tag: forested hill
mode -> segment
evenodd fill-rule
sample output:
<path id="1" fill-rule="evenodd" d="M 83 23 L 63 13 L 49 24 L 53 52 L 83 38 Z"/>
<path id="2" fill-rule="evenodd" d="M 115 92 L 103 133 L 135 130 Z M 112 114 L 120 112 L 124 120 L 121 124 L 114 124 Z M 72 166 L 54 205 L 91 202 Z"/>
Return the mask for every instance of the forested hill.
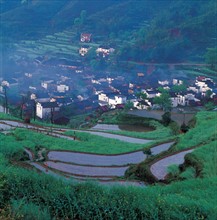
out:
<path id="1" fill-rule="evenodd" d="M 207 47 L 216 47 L 217 43 L 217 2 L 214 0 L 209 1 L 176 1 L 171 3 L 170 6 L 158 11 L 158 13 L 151 19 L 150 26 L 141 27 L 130 39 L 131 45 L 127 48 L 123 48 L 121 56 L 125 56 L 124 51 L 128 50 L 128 60 L 132 59 L 142 61 L 162 62 L 171 61 L 169 62 L 186 61 L 187 59 L 196 60 L 202 60 Z"/>
<path id="2" fill-rule="evenodd" d="M 32 38 L 36 38 L 48 33 L 51 32 L 62 30 L 73 25 L 75 18 L 80 15 L 81 10 L 86 10 L 89 15 L 96 13 L 105 9 L 106 8 L 124 1 L 125 0 L 109 0 L 103 1 L 93 0 L 89 1 L 85 0 L 26 0 L 16 0 L 10 1 L 0 0 L 1 8 L 1 27 L 4 32 L 4 35 L 10 37 L 17 37 L 22 39 L 27 37 Z"/>
<path id="3" fill-rule="evenodd" d="M 105 43 L 111 43 L 117 48 L 115 56 L 117 60 L 130 60 L 140 62 L 177 62 L 189 60 L 196 61 L 204 60 L 204 54 L 207 48 L 212 48 L 216 47 L 217 41 L 217 2 L 214 0 L 201 1 L 173 0 L 139 0 L 93 0 L 89 1 L 85 0 L 16 0 L 11 1 L 0 0 L 1 6 L 1 26 L 3 42 L 9 39 L 13 42 L 15 40 L 24 40 L 39 39 L 46 35 L 49 35 L 69 28 L 75 31 L 92 33 L 95 38 L 99 37 Z M 85 11 L 85 22 L 79 23 L 79 17 L 82 11 Z"/>

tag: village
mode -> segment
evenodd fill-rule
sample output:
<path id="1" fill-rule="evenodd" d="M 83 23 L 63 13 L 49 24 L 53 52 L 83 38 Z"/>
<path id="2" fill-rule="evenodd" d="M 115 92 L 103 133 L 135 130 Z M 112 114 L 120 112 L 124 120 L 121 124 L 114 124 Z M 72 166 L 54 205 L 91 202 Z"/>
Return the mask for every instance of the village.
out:
<path id="1" fill-rule="evenodd" d="M 217 104 L 217 86 L 212 78 L 204 76 L 196 76 L 191 78 L 175 75 L 160 74 L 161 68 L 155 68 L 150 72 L 149 66 L 130 74 L 128 73 L 122 74 L 105 71 L 91 71 L 90 68 L 83 66 L 81 61 L 70 61 L 66 59 L 55 59 L 43 60 L 40 56 L 31 63 L 38 70 L 34 72 L 22 72 L 19 77 L 11 79 L 0 78 L 0 92 L 2 100 L 1 104 L 7 113 L 8 103 L 20 106 L 21 110 L 21 118 L 27 118 L 36 117 L 41 120 L 46 120 L 51 119 L 52 123 L 65 124 L 69 122 L 71 116 L 76 115 L 93 112 L 97 110 L 104 112 L 114 109 L 121 109 L 125 108 L 143 110 L 164 109 L 163 101 L 169 103 L 169 110 L 176 108 L 193 107 L 201 107 L 211 103 L 213 107 Z M 88 44 L 91 40 L 91 34 L 83 33 L 80 37 L 80 48 L 78 52 L 82 58 L 87 55 L 90 48 Z M 115 51 L 115 49 L 107 46 L 101 46 L 96 49 L 96 54 L 104 59 L 108 59 L 109 55 Z M 13 87 L 17 87 L 19 100 L 12 101 L 8 98 L 8 94 Z M 157 101 L 157 97 L 161 97 L 164 92 L 168 93 L 166 100 Z"/>

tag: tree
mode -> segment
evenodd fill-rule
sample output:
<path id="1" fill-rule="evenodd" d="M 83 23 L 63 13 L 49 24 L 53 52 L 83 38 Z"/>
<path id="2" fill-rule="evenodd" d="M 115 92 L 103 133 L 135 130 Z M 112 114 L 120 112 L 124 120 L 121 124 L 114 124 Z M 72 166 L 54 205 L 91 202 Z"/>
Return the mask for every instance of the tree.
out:
<path id="1" fill-rule="evenodd" d="M 171 113 L 169 112 L 165 112 L 162 116 L 162 121 L 165 126 L 168 126 L 170 124 L 171 120 Z"/>
<path id="2" fill-rule="evenodd" d="M 136 97 L 143 100 L 147 99 L 147 94 L 143 92 L 138 92 L 137 94 L 136 92 Z"/>
<path id="3" fill-rule="evenodd" d="M 207 52 L 205 54 L 205 62 L 208 64 L 210 64 L 210 66 L 213 70 L 214 69 L 217 67 L 217 47 L 213 48 L 207 48 Z"/>
<path id="4" fill-rule="evenodd" d="M 85 24 L 87 16 L 87 14 L 86 10 L 82 10 L 80 14 L 80 20 L 82 25 Z"/>
<path id="5" fill-rule="evenodd" d="M 186 85 L 182 84 L 180 85 L 174 85 L 171 89 L 172 91 L 176 93 L 185 92 L 187 89 Z"/>
<path id="6" fill-rule="evenodd" d="M 211 95 L 214 93 L 210 90 L 207 90 L 206 92 L 206 96 L 209 100 L 211 97 Z"/>
<path id="7" fill-rule="evenodd" d="M 77 30 L 77 35 L 78 33 L 81 29 L 81 27 L 85 24 L 86 20 L 87 14 L 86 10 L 82 10 L 79 17 L 76 17 L 74 20 L 74 25 L 76 26 Z"/>
<path id="8" fill-rule="evenodd" d="M 204 107 L 205 107 L 205 109 L 209 111 L 214 109 L 215 106 L 214 105 L 212 102 L 207 102 L 209 103 L 206 103 Z"/>
<path id="9" fill-rule="evenodd" d="M 154 103 L 159 105 L 165 112 L 170 112 L 172 108 L 172 104 L 168 90 L 166 90 L 160 87 L 158 90 L 162 93 L 161 94 L 160 96 L 156 96 L 154 99 Z"/>
<path id="10" fill-rule="evenodd" d="M 146 149 L 145 150 L 144 148 L 143 153 L 147 155 L 147 159 L 148 158 L 152 156 L 152 152 L 150 148 Z"/>
<path id="11" fill-rule="evenodd" d="M 189 128 L 183 121 L 183 123 L 180 128 L 180 130 L 184 133 L 186 133 L 189 129 Z"/>
<path id="12" fill-rule="evenodd" d="M 7 94 L 8 86 L 6 85 L 1 86 L 3 87 L 4 97 L 4 111 L 7 115 L 8 111 L 8 98 Z"/>
<path id="13" fill-rule="evenodd" d="M 124 110 L 127 111 L 133 108 L 134 107 L 133 102 L 129 101 L 128 100 L 124 107 Z"/>

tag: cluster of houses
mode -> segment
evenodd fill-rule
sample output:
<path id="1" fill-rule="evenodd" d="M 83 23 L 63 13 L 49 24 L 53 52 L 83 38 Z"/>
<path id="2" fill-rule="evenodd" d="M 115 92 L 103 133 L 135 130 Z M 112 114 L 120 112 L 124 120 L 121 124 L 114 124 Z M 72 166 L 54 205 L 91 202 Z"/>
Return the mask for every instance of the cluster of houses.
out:
<path id="1" fill-rule="evenodd" d="M 173 91 L 173 86 L 180 86 L 184 84 L 184 82 L 182 79 L 174 78 L 171 80 L 158 80 L 153 87 L 149 84 L 143 83 L 129 82 L 127 86 L 122 85 L 115 88 L 111 82 L 109 88 L 113 89 L 113 92 L 98 92 L 98 97 L 99 105 L 104 106 L 106 105 L 113 109 L 129 102 L 133 104 L 134 108 L 141 109 L 156 109 L 160 107 L 154 101 L 155 97 L 161 96 L 161 93 L 158 88 L 161 87 L 168 91 L 170 97 L 171 103 L 173 108 L 180 106 L 191 106 L 195 107 L 198 106 L 202 106 L 202 100 L 207 96 L 217 105 L 217 88 L 213 80 L 210 78 L 199 76 L 195 80 L 191 85 L 186 85 L 182 91 Z M 145 99 L 137 95 L 137 94 L 141 93 L 145 94 Z M 100 83 L 100 80 L 98 81 L 95 80 L 94 83 Z M 116 79 L 107 79 L 109 81 Z M 126 92 L 126 86 L 128 90 Z"/>
<path id="2" fill-rule="evenodd" d="M 107 109 L 123 108 L 127 102 L 131 102 L 134 108 L 139 109 L 155 109 L 160 107 L 154 102 L 154 98 L 162 95 L 158 88 L 161 87 L 168 90 L 173 108 L 181 106 L 202 106 L 202 99 L 209 94 L 209 98 L 217 105 L 217 89 L 216 85 L 212 79 L 204 76 L 199 76 L 188 85 L 186 85 L 186 89 L 178 92 L 172 91 L 172 87 L 177 86 L 184 85 L 184 80 L 180 78 L 174 78 L 170 80 L 145 81 L 144 74 L 138 73 L 136 79 L 126 81 L 123 76 L 118 76 L 114 78 L 84 74 L 82 78 L 85 84 L 86 90 L 79 92 L 74 96 L 70 97 L 73 91 L 73 86 L 69 83 L 71 79 L 61 76 L 62 81 L 57 81 L 51 80 L 41 81 L 40 87 L 29 86 L 30 96 L 29 102 L 25 103 L 23 108 L 27 111 L 35 108 L 36 116 L 41 119 L 44 119 L 52 117 L 58 119 L 58 117 L 67 122 L 67 119 L 62 116 L 60 110 L 62 106 L 69 106 L 77 110 L 77 114 L 92 111 L 98 109 Z M 10 86 L 7 81 L 3 80 L 0 87 L 0 91 L 3 91 L 3 86 Z M 145 94 L 145 99 L 138 95 L 139 93 Z"/>
<path id="3" fill-rule="evenodd" d="M 72 76 L 60 74 L 54 79 L 42 80 L 38 86 L 27 85 L 29 93 L 29 101 L 23 104 L 23 109 L 27 112 L 35 109 L 36 116 L 41 119 L 47 119 L 52 117 L 52 120 L 61 120 L 67 123 L 68 119 L 61 114 L 61 107 L 66 106 L 74 110 L 74 114 L 78 114 L 85 113 L 99 109 L 107 111 L 108 109 L 123 108 L 129 101 L 133 107 L 137 109 L 155 109 L 160 107 L 153 101 L 155 97 L 161 96 L 161 91 L 157 88 L 161 87 L 168 90 L 173 108 L 181 106 L 201 106 L 203 98 L 208 95 L 215 105 L 217 105 L 217 89 L 216 85 L 212 79 L 204 76 L 198 76 L 188 84 L 181 78 L 172 78 L 169 80 L 157 80 L 155 76 L 148 80 L 144 73 L 139 73 L 132 79 L 128 79 L 122 76 L 110 77 L 105 77 L 105 73 L 94 74 L 86 73 L 88 72 L 78 73 L 74 72 Z M 3 87 L 6 86 L 10 88 L 10 83 L 7 81 L 2 79 L 0 85 L 0 93 L 4 96 Z M 181 91 L 173 91 L 172 87 L 184 85 L 185 83 L 185 90 Z M 26 74 L 26 72 L 24 77 L 29 78 L 33 77 L 32 74 Z M 145 94 L 144 97 L 137 95 L 139 94 Z M 75 81 L 75 74 L 77 74 L 77 81 Z M 79 82 L 82 86 L 78 86 Z"/>
<path id="4" fill-rule="evenodd" d="M 80 37 L 80 42 L 85 44 L 82 44 L 79 50 L 79 54 L 84 57 L 86 55 L 87 55 L 89 51 L 92 47 L 88 45 L 92 40 L 92 34 L 88 33 L 82 33 Z M 107 45 L 100 45 L 95 51 L 98 57 L 99 56 L 100 56 L 104 58 L 108 57 L 109 55 L 115 51 L 115 49 L 114 48 Z"/>

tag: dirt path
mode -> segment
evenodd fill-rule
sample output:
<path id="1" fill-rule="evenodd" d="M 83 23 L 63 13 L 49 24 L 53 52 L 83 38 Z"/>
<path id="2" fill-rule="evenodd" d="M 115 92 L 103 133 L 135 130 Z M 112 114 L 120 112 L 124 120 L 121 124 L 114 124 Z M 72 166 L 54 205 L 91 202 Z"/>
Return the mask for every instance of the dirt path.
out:
<path id="1" fill-rule="evenodd" d="M 192 149 L 184 151 L 183 151 L 179 153 L 166 157 L 158 161 L 151 166 L 150 169 L 153 175 L 159 180 L 164 180 L 167 174 L 168 174 L 167 170 L 169 166 L 174 164 L 179 165 L 183 163 L 184 163 L 184 159 L 185 155 L 192 152 L 194 150 Z"/>

